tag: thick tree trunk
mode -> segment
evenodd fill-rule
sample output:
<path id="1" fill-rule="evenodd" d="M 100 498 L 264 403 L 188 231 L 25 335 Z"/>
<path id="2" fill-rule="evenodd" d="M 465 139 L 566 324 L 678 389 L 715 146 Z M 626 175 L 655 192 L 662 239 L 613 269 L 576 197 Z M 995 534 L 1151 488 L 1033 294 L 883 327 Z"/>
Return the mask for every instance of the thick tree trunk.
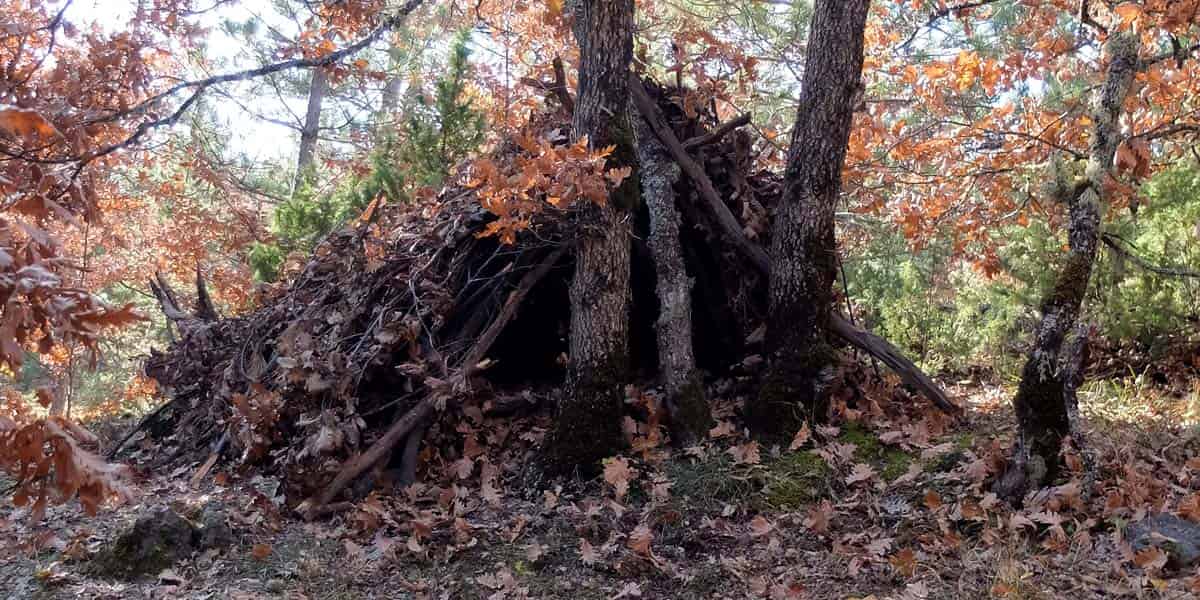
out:
<path id="1" fill-rule="evenodd" d="M 833 306 L 833 287 L 837 265 L 834 224 L 834 215 L 841 188 L 841 175 L 856 103 L 864 91 L 861 81 L 865 24 L 870 0 L 817 0 L 813 10 L 802 91 L 785 174 L 784 193 L 775 215 L 771 249 L 770 302 L 767 337 L 770 365 L 760 395 L 746 404 L 747 425 L 758 435 L 769 438 L 787 435 L 804 418 L 823 418 L 836 357 L 829 340 L 828 324 Z"/>
<path id="2" fill-rule="evenodd" d="M 1018 435 L 1009 469 L 997 482 L 996 493 L 1011 500 L 1019 500 L 1029 490 L 1051 481 L 1057 474 L 1060 464 L 1059 455 L 1063 439 L 1070 431 L 1068 388 L 1078 383 L 1064 380 L 1073 370 L 1073 366 L 1063 364 L 1062 352 L 1064 340 L 1078 318 L 1096 256 L 1104 195 L 1104 181 L 1113 166 L 1114 153 L 1121 140 L 1118 122 L 1123 104 L 1131 88 L 1138 66 L 1138 39 L 1133 34 L 1117 33 L 1110 38 L 1105 48 L 1109 58 L 1104 84 L 1096 93 L 1091 115 L 1094 125 L 1085 179 L 1067 184 L 1061 193 L 1069 203 L 1069 253 L 1052 289 L 1042 305 L 1042 318 L 1036 330 L 1034 347 L 1024 368 L 1018 390 L 1013 402 L 1018 422 Z"/>
<path id="3" fill-rule="evenodd" d="M 316 157 L 316 152 L 319 135 L 320 123 L 323 102 L 328 90 L 328 75 L 324 69 L 318 67 L 313 70 L 304 124 L 302 129 L 295 175 L 293 185 L 293 194 L 302 187 L 309 176 Z"/>
<path id="4" fill-rule="evenodd" d="M 571 306 L 570 359 L 566 397 L 559 404 L 554 427 L 547 439 L 543 457 L 547 473 L 594 472 L 600 460 L 617 452 L 624 442 L 620 426 L 620 414 L 628 368 L 629 304 L 630 292 L 630 234 L 629 209 L 638 201 L 637 177 L 630 177 L 612 193 L 605 206 L 585 206 L 579 213 L 575 272 L 570 289 Z M 577 0 L 575 30 L 580 49 L 579 87 L 572 131 L 576 140 L 586 135 L 592 148 L 616 145 L 608 166 L 636 166 L 627 82 L 632 57 L 634 18 L 634 0 Z"/>
<path id="5" fill-rule="evenodd" d="M 642 193 L 650 218 L 649 246 L 655 263 L 656 285 L 660 313 L 656 325 L 659 366 L 665 385 L 665 406 L 674 442 L 683 447 L 704 439 L 711 425 L 711 416 L 695 365 L 692 336 L 691 294 L 693 281 L 686 271 L 680 237 L 681 218 L 675 203 L 675 185 L 681 174 L 680 168 L 644 119 L 637 119 L 636 134 Z"/>

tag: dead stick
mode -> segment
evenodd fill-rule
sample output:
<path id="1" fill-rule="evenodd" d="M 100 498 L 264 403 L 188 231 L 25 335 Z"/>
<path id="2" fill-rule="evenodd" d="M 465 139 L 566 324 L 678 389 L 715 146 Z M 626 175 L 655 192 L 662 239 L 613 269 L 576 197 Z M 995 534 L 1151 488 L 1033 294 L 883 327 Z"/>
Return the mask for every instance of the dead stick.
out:
<path id="1" fill-rule="evenodd" d="M 747 237 L 732 212 L 719 196 L 702 166 L 686 152 L 638 77 L 630 73 L 629 88 L 636 107 L 682 169 L 699 189 L 700 194 L 731 242 L 746 258 L 766 276 L 770 275 L 770 260 L 766 251 Z M 902 354 L 900 350 L 883 338 L 859 328 L 846 321 L 839 313 L 833 312 L 830 316 L 831 331 L 852 345 L 861 349 L 885 363 L 906 382 L 919 390 L 942 410 L 954 414 L 961 411 L 935 382 Z"/>
<path id="2" fill-rule="evenodd" d="M 106 460 L 112 461 L 129 440 L 169 407 L 173 405 L 179 398 L 174 398 L 164 403 L 153 411 L 145 416 L 138 424 L 125 435 L 117 445 L 112 448 L 106 456 Z"/>
<path id="3" fill-rule="evenodd" d="M 907 384 L 915 388 L 946 413 L 958 414 L 962 410 L 951 401 L 942 389 L 926 374 L 906 357 L 892 344 L 883 338 L 853 325 L 835 311 L 830 316 L 830 329 L 839 337 L 882 361 Z"/>
<path id="4" fill-rule="evenodd" d="M 682 147 L 686 150 L 691 150 L 698 147 L 708 145 L 719 141 L 730 132 L 751 122 L 751 116 L 748 114 L 743 114 L 736 118 L 721 125 L 716 129 L 709 133 L 694 137 L 683 142 Z"/>
<path id="5" fill-rule="evenodd" d="M 631 72 L 629 78 L 629 88 L 635 104 L 639 112 L 662 142 L 668 151 L 684 172 L 699 188 L 700 195 L 706 202 L 722 227 L 729 233 L 738 232 L 738 235 L 730 235 L 731 240 L 741 253 L 748 258 L 764 273 L 769 272 L 769 258 L 766 252 L 741 233 L 741 226 L 728 208 L 721 199 L 703 168 L 686 152 L 671 128 L 647 92 L 638 76 Z"/>
<path id="6" fill-rule="evenodd" d="M 516 314 L 517 310 L 527 294 L 558 262 L 567 250 L 567 244 L 562 244 L 535 268 L 524 276 L 516 289 L 512 291 L 496 318 L 483 333 L 463 359 L 462 364 L 467 371 L 467 375 L 477 372 L 479 364 L 509 322 Z"/>
<path id="7" fill-rule="evenodd" d="M 392 425 L 383 436 L 371 445 L 367 451 L 344 464 L 335 479 L 317 495 L 302 502 L 297 511 L 307 520 L 311 520 L 323 514 L 323 507 L 333 500 L 342 489 L 390 453 L 392 449 L 436 411 L 435 397 L 427 396 Z M 565 244 L 555 249 L 543 262 L 523 277 L 518 286 L 509 296 L 499 314 L 466 355 L 462 363 L 463 372 L 461 376 L 466 377 L 478 370 L 481 361 L 505 327 L 517 313 L 517 309 L 530 290 L 544 277 L 563 255 L 566 250 Z"/>

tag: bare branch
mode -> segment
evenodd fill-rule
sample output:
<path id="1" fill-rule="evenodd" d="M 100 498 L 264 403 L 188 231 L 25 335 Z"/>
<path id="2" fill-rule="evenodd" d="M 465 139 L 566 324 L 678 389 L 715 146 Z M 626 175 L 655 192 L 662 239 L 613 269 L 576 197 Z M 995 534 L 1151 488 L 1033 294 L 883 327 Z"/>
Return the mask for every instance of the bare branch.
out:
<path id="1" fill-rule="evenodd" d="M 1169 267 L 1156 265 L 1142 257 L 1135 254 L 1120 243 L 1121 237 L 1111 233 L 1104 233 L 1101 240 L 1111 249 L 1118 254 L 1128 259 L 1141 268 L 1150 272 L 1166 276 L 1188 278 L 1200 278 L 1200 271 L 1190 269 L 1182 267 Z"/>

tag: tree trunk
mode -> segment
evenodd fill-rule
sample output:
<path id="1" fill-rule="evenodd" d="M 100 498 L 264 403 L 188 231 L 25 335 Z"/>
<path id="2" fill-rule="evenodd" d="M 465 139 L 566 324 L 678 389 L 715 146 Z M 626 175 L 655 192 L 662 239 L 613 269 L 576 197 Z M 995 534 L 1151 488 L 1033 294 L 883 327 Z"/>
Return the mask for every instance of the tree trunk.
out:
<path id="1" fill-rule="evenodd" d="M 774 219 L 771 253 L 770 302 L 767 336 L 768 370 L 760 395 L 746 404 L 746 420 L 754 434 L 767 438 L 779 438 L 793 431 L 804 417 L 822 419 L 827 406 L 830 383 L 834 372 L 836 355 L 829 342 L 828 325 L 834 301 L 833 290 L 837 266 L 834 217 L 855 106 L 864 91 L 861 81 L 865 23 L 870 0 L 817 0 L 813 10 L 802 91 L 785 174 L 784 191 Z"/>
<path id="2" fill-rule="evenodd" d="M 1063 365 L 1061 355 L 1065 337 L 1077 321 L 1095 260 L 1099 237 L 1105 179 L 1112 168 L 1115 151 L 1120 142 L 1119 121 L 1122 106 L 1131 88 L 1138 66 L 1138 39 L 1133 34 L 1117 33 L 1110 38 L 1105 49 L 1109 58 L 1104 84 L 1096 93 L 1091 115 L 1094 125 L 1085 176 L 1082 180 L 1059 186 L 1069 205 L 1069 253 L 1049 295 L 1042 303 L 1042 318 L 1036 331 L 1034 347 L 1024 368 L 1017 393 L 1013 401 L 1018 423 L 1018 434 L 1009 468 L 996 484 L 997 494 L 1010 500 L 1019 500 L 1029 490 L 1049 482 L 1056 476 L 1060 466 L 1059 454 L 1063 438 L 1070 433 L 1069 409 L 1066 399 L 1066 387 L 1076 384 L 1063 379 L 1072 369 Z"/>
<path id="3" fill-rule="evenodd" d="M 655 263 L 656 287 L 660 311 L 656 326 L 659 368 L 663 375 L 665 387 L 665 406 L 674 442 L 681 446 L 688 446 L 704 439 L 711 425 L 711 416 L 695 365 L 692 336 L 691 294 L 693 282 L 686 271 L 680 237 L 681 217 L 676 207 L 674 186 L 681 176 L 681 170 L 645 120 L 637 118 L 636 135 L 642 193 L 650 218 L 649 246 Z"/>
<path id="4" fill-rule="evenodd" d="M 631 244 L 629 210 L 638 200 L 637 176 L 628 178 L 611 194 L 605 206 L 585 206 L 579 211 L 575 273 L 570 288 L 571 308 L 570 357 L 566 396 L 559 404 L 554 426 L 548 437 L 543 456 L 547 473 L 594 472 L 600 460 L 616 453 L 624 444 L 620 418 L 628 367 L 628 352 Z M 575 34 L 580 47 L 579 90 L 573 121 L 573 138 L 587 137 L 592 148 L 616 146 L 608 161 L 609 167 L 636 166 L 627 82 L 632 55 L 634 19 L 634 0 L 577 0 Z"/>
<path id="5" fill-rule="evenodd" d="M 390 122 L 394 116 L 399 106 L 399 100 L 400 94 L 403 88 L 404 80 L 399 76 L 394 76 L 388 80 L 381 97 L 381 121 Z"/>
<path id="6" fill-rule="evenodd" d="M 312 166 L 315 162 L 323 101 L 328 91 L 328 75 L 325 69 L 317 67 L 313 69 L 306 112 L 300 142 L 296 170 L 293 185 L 293 195 L 297 192 L 310 177 Z"/>

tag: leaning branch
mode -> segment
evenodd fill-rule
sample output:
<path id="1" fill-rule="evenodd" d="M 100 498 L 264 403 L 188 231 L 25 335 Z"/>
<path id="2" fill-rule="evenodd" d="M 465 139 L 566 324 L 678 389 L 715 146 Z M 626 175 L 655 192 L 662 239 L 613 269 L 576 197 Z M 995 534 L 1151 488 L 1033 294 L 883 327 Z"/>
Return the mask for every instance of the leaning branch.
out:
<path id="1" fill-rule="evenodd" d="M 438 408 L 438 398 L 433 393 L 421 400 L 390 427 L 385 434 L 368 448 L 366 452 L 346 463 L 332 482 L 318 494 L 304 501 L 296 510 L 307 520 L 311 520 L 330 512 L 326 507 L 345 487 L 389 454 L 395 446 L 406 439 L 432 416 Z M 468 352 L 460 365 L 460 377 L 465 380 L 483 368 L 482 362 L 484 357 L 504 329 L 515 316 L 522 302 L 531 289 L 544 278 L 559 261 L 568 247 L 564 244 L 555 250 L 535 268 L 526 274 L 511 293 L 497 316 Z"/>
<path id="2" fill-rule="evenodd" d="M 1166 276 L 1188 278 L 1200 278 L 1200 271 L 1190 269 L 1182 267 L 1171 267 L 1156 265 L 1144 258 L 1135 254 L 1120 243 L 1120 237 L 1110 233 L 1104 233 L 1101 240 L 1113 251 L 1131 261 L 1144 270 Z"/>
<path id="3" fill-rule="evenodd" d="M 719 142 L 723 137 L 734 130 L 750 123 L 752 117 L 748 114 L 743 114 L 721 125 L 711 132 L 706 134 L 694 137 L 685 141 L 682 145 L 685 150 L 691 150 L 695 148 Z"/>
<path id="4" fill-rule="evenodd" d="M 630 93 L 639 112 L 684 172 L 699 188 L 701 198 L 705 200 L 713 214 L 739 251 L 764 273 L 769 272 L 769 258 L 766 252 L 741 233 L 741 226 L 720 197 L 702 166 L 687 153 L 660 111 L 651 98 L 637 75 L 631 72 L 629 78 Z"/>
<path id="5" fill-rule="evenodd" d="M 770 274 L 770 260 L 766 251 L 747 237 L 732 213 L 719 196 L 702 166 L 686 152 L 638 77 L 631 72 L 629 87 L 635 106 L 684 172 L 696 185 L 708 208 L 737 250 L 765 276 Z M 953 414 L 961 411 L 934 381 L 903 355 L 901 351 L 885 339 L 857 327 L 835 312 L 829 316 L 832 332 L 847 342 L 877 358 L 899 375 L 903 381 L 919 390 L 942 410 Z"/>

